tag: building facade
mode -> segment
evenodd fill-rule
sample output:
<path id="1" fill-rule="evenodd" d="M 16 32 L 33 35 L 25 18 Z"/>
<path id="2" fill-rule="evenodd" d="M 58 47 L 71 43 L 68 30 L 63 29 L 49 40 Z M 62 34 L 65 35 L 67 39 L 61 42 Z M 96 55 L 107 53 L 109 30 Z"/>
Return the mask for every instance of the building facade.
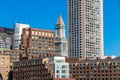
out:
<path id="1" fill-rule="evenodd" d="M 68 43 L 65 36 L 65 24 L 64 23 L 61 15 L 59 15 L 58 20 L 57 19 L 55 30 L 56 28 L 55 37 L 55 52 L 57 55 L 64 56 L 68 56 Z"/>
<path id="2" fill-rule="evenodd" d="M 43 60 L 39 58 L 39 59 L 24 60 L 18 61 L 20 62 L 16 62 L 14 63 L 13 74 L 13 80 L 52 80 L 52 74 L 50 73 L 50 69 L 48 64 L 44 64 L 44 60 Z"/>
<path id="3" fill-rule="evenodd" d="M 11 48 L 12 43 L 11 42 L 11 36 L 5 33 L 0 33 L 0 50 L 10 50 Z"/>
<path id="4" fill-rule="evenodd" d="M 20 49 L 21 50 L 26 52 L 24 53 L 31 54 L 38 54 L 42 56 L 45 56 L 54 54 L 54 32 L 50 30 L 43 30 L 31 28 L 24 28 L 23 31 L 21 40 Z"/>
<path id="5" fill-rule="evenodd" d="M 54 73 L 54 78 L 64 78 L 62 79 L 66 78 L 69 78 L 69 63 L 66 63 L 65 61 L 65 57 L 55 56 L 54 57 L 50 57 L 48 58 L 48 62 L 49 62 L 52 73 Z"/>
<path id="6" fill-rule="evenodd" d="M 2 52 L 0 52 L 0 80 L 9 80 L 8 75 L 9 77 L 10 67 L 10 56 L 8 55 L 4 55 L 4 53 Z"/>
<path id="7" fill-rule="evenodd" d="M 14 29 L 10 28 L 0 27 L 0 43 L 1 41 L 0 45 L 2 49 L 3 47 L 5 51 L 6 50 L 9 49 L 7 50 L 12 49 L 12 45 L 13 37 Z"/>
<path id="8" fill-rule="evenodd" d="M 86 59 L 87 60 L 73 59 L 67 59 L 68 64 L 69 62 L 70 74 L 70 78 L 75 78 L 77 80 L 120 80 L 120 58 L 116 58 L 112 59 L 113 58 L 109 57 L 105 59 L 103 59 L 97 58 L 96 60 L 92 60 Z"/>
<path id="9" fill-rule="evenodd" d="M 63 76 L 63 79 L 60 73 L 56 73 L 58 72 L 54 70 L 59 70 L 59 68 L 56 69 L 56 66 L 61 67 L 62 65 L 62 64 L 60 65 L 60 63 L 66 63 L 64 62 L 65 60 L 65 58 L 58 57 L 49 57 L 51 58 L 45 57 L 47 58 L 40 58 L 26 59 L 25 61 L 25 59 L 14 63 L 13 74 L 13 80 L 75 80 L 73 79 L 67 78 L 69 74 L 69 71 L 68 72 L 68 74 L 63 73 L 62 75 L 66 75 L 67 76 Z M 69 66 L 67 62 L 67 66 L 65 71 L 70 70 L 69 69 L 68 65 Z M 62 62 L 60 62 L 58 61 L 59 59 L 57 58 L 60 58 L 60 61 L 62 60 Z M 59 77 L 57 77 L 56 74 L 59 75 L 61 76 Z M 63 65 L 65 65 L 63 69 L 64 70 L 66 65 L 64 64 Z M 62 67 L 60 70 L 62 71 Z M 60 66 L 58 66 L 59 63 Z"/>
<path id="10" fill-rule="evenodd" d="M 0 33 L 5 33 L 9 35 L 13 35 L 14 31 L 14 29 L 10 28 L 0 27 Z"/>
<path id="11" fill-rule="evenodd" d="M 21 36 L 23 28 L 29 28 L 31 26 L 27 24 L 15 23 L 14 28 L 13 43 L 13 50 L 19 50 L 19 47 L 21 46 L 19 46 L 21 42 Z"/>
<path id="12" fill-rule="evenodd" d="M 69 35 L 69 56 L 75 58 L 86 58 L 95 59 L 96 57 L 100 57 L 102 58 L 104 54 L 103 49 L 103 8 L 102 10 L 103 6 L 103 0 L 68 0 L 68 19 Z"/>
<path id="13" fill-rule="evenodd" d="M 13 66 L 14 62 L 15 62 L 20 60 L 20 56 L 19 58 L 20 54 L 24 54 L 24 51 L 16 50 L 1 50 L 0 53 L 0 55 L 5 56 L 10 56 L 10 70 L 14 69 L 13 68 Z"/>
<path id="14" fill-rule="evenodd" d="M 10 68 L 11 72 L 13 69 L 14 62 L 16 62 L 20 60 L 20 54 L 25 54 L 25 52 L 20 50 L 8 50 L 10 51 L 6 50 L 8 51 L 4 51 L 4 53 L 9 53 L 7 55 L 11 56 L 10 57 Z"/>
<path id="15" fill-rule="evenodd" d="M 23 52 L 22 51 L 10 50 L 1 50 L 0 53 L 0 80 L 12 80 L 12 74 L 13 66 L 14 62 L 19 61 L 19 54 L 23 54 Z"/>

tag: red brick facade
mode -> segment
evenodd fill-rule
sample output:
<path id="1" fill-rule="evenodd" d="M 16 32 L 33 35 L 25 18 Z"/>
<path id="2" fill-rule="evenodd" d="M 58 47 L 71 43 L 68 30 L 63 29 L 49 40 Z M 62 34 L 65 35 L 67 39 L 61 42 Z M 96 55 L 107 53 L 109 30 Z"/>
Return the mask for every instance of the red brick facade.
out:
<path id="1" fill-rule="evenodd" d="M 30 28 L 24 28 L 22 33 L 22 37 L 20 46 L 20 50 L 22 50 L 26 52 L 24 53 L 31 54 L 38 54 L 42 56 L 46 56 L 54 54 L 54 32 L 49 30 L 42 30 Z"/>

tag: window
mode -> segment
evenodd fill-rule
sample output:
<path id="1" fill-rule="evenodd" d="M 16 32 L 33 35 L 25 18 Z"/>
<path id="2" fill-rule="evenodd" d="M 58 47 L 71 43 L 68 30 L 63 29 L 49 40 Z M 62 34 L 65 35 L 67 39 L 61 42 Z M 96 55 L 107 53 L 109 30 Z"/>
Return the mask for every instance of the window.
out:
<path id="1" fill-rule="evenodd" d="M 38 34 L 37 30 L 36 32 L 36 36 Z"/>
<path id="2" fill-rule="evenodd" d="M 42 36 L 44 36 L 44 32 L 42 32 Z"/>
<path id="3" fill-rule="evenodd" d="M 66 73 L 66 70 L 62 70 L 62 73 Z"/>
<path id="4" fill-rule="evenodd" d="M 62 75 L 62 78 L 66 78 L 66 76 L 64 75 Z"/>
<path id="5" fill-rule="evenodd" d="M 29 33 L 30 32 L 26 31 L 26 35 L 29 35 Z"/>
<path id="6" fill-rule="evenodd" d="M 66 44 L 63 44 L 63 50 L 66 50 Z"/>
<path id="7" fill-rule="evenodd" d="M 66 68 L 65 64 L 64 66 L 63 64 L 62 68 Z"/>
<path id="8" fill-rule="evenodd" d="M 2 64 L 4 64 L 4 58 L 3 56 L 1 60 Z"/>
<path id="9" fill-rule="evenodd" d="M 57 78 L 60 78 L 60 75 L 57 75 Z"/>
<path id="10" fill-rule="evenodd" d="M 34 39 L 34 36 L 32 36 L 32 39 Z"/>
<path id="11" fill-rule="evenodd" d="M 60 71 L 58 70 L 56 70 L 56 73 L 60 73 Z"/>
<path id="12" fill-rule="evenodd" d="M 56 60 L 56 62 L 62 62 L 62 60 Z"/>
<path id="13" fill-rule="evenodd" d="M 34 35 L 34 31 L 32 31 L 32 35 Z"/>
<path id="14" fill-rule="evenodd" d="M 50 36 L 51 36 L 50 32 L 49 35 Z"/>

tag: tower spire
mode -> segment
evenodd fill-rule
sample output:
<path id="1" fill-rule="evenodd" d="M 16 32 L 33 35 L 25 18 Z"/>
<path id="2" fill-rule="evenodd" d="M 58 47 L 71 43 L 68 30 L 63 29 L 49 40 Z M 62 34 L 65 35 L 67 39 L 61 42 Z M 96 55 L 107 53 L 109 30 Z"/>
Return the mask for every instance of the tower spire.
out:
<path id="1" fill-rule="evenodd" d="M 59 14 L 57 21 L 55 27 L 56 25 L 55 30 L 55 52 L 57 55 L 64 56 L 68 56 L 68 47 L 67 49 L 68 45 L 65 35 L 65 25 L 61 14 Z"/>
<path id="2" fill-rule="evenodd" d="M 62 17 L 61 13 L 60 13 L 56 23 L 56 28 L 64 28 L 65 25 Z"/>

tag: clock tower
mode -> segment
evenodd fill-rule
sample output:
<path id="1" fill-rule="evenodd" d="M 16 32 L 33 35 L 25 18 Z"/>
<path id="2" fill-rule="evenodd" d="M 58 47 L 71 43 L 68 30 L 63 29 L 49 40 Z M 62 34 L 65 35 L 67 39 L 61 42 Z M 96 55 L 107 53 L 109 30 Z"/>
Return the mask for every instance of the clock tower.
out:
<path id="1" fill-rule="evenodd" d="M 66 56 L 67 58 L 68 54 L 68 43 L 65 36 L 65 25 L 62 18 L 61 14 L 60 14 L 56 23 L 55 32 L 55 53 L 60 56 Z"/>

